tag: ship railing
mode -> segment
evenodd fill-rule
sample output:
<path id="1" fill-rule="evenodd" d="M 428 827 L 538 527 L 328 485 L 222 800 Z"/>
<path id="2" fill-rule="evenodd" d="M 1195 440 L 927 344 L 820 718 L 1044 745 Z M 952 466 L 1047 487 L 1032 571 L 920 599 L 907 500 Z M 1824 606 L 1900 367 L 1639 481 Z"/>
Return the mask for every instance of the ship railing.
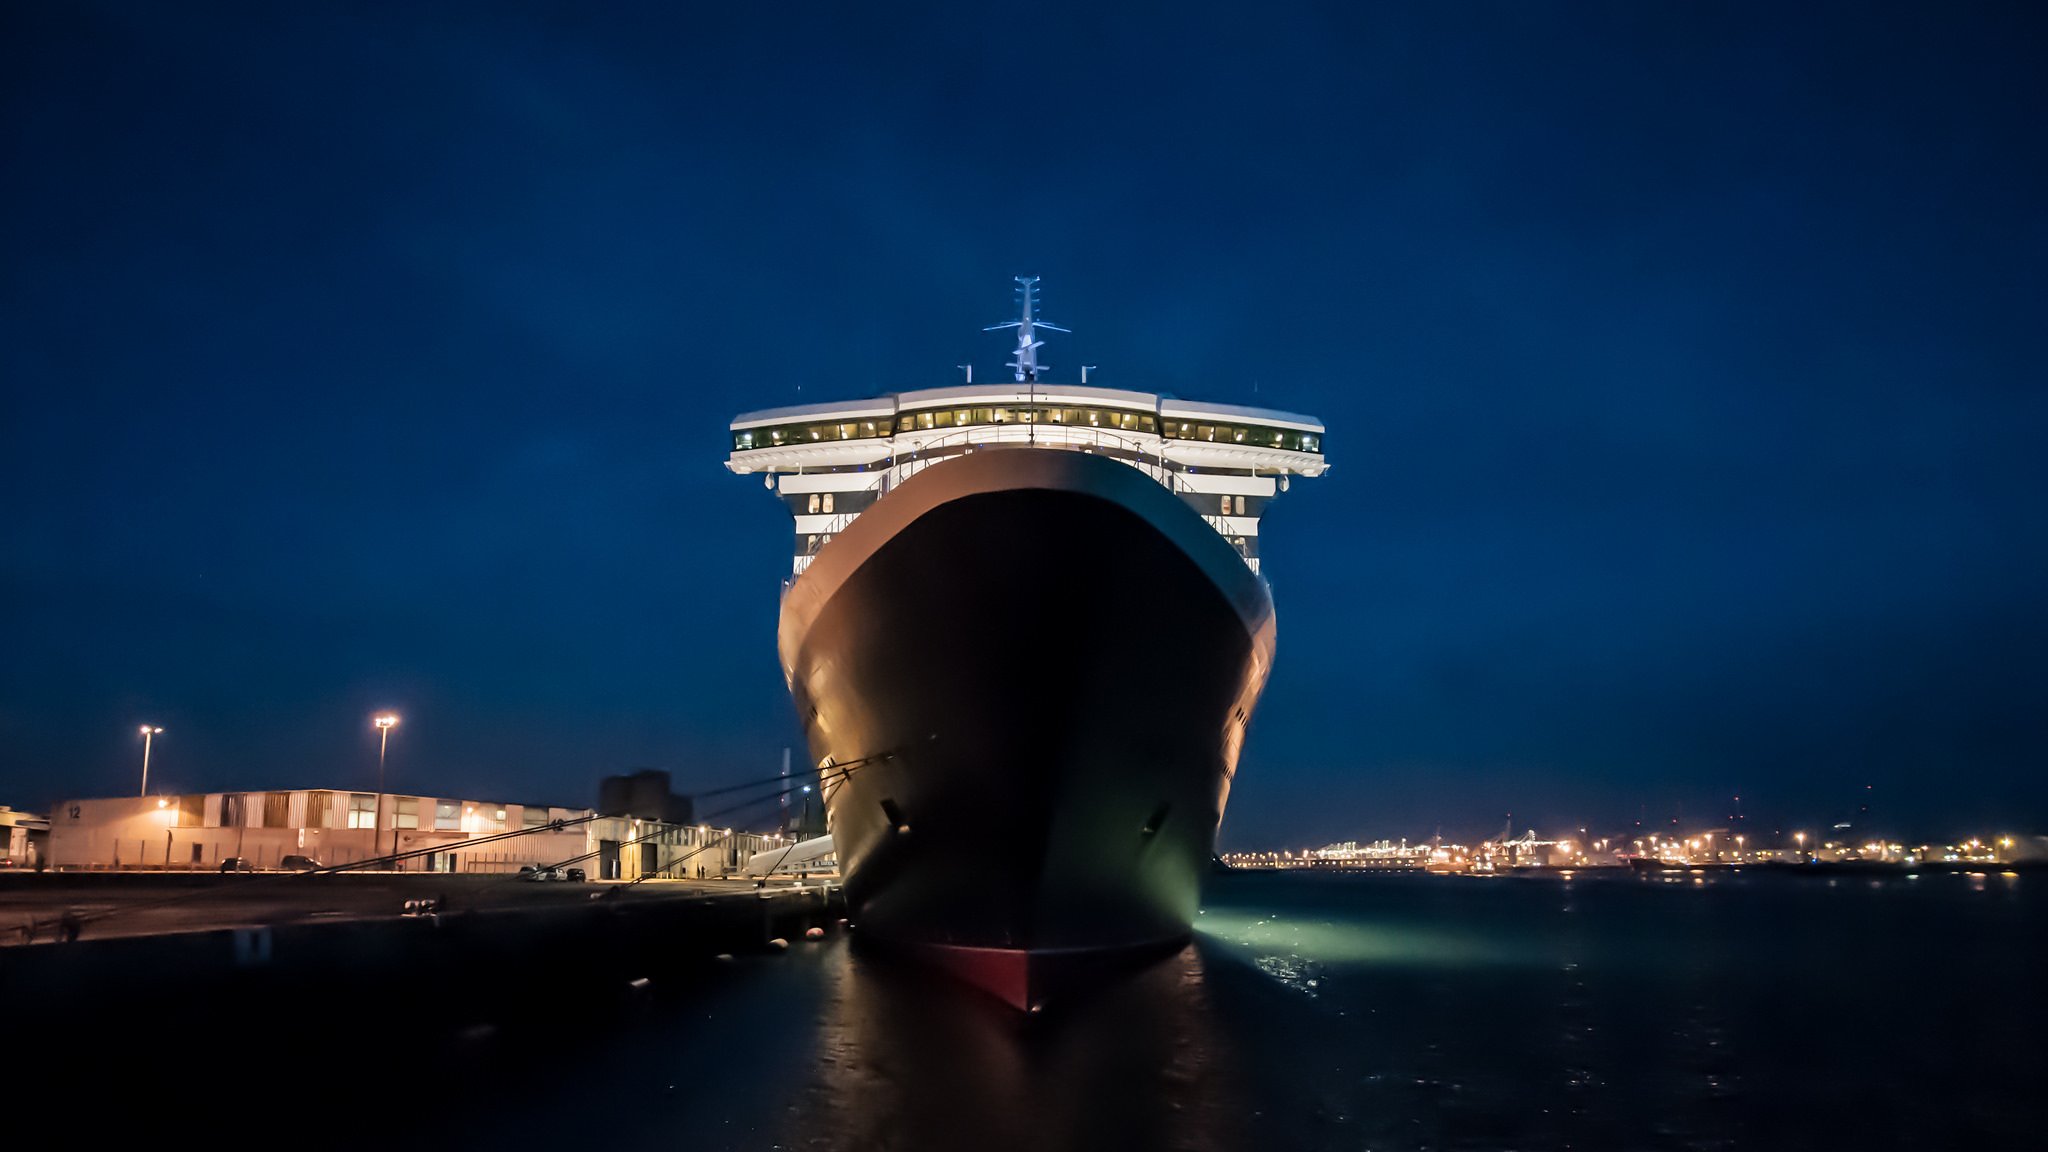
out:
<path id="1" fill-rule="evenodd" d="M 1016 423 L 959 429 L 923 440 L 910 452 L 898 451 L 891 461 L 893 482 L 901 482 L 932 464 L 985 447 L 1024 446 L 1079 451 L 1115 459 L 1139 470 L 1173 492 L 1189 490 L 1180 473 L 1165 462 L 1159 441 L 1133 438 L 1100 428 L 1061 424 Z"/>

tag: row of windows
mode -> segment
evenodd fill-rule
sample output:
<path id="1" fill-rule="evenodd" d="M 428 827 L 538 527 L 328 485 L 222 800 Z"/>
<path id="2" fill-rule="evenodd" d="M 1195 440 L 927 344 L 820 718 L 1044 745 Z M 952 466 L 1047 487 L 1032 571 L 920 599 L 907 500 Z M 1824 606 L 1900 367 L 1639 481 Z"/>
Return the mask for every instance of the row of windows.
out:
<path id="1" fill-rule="evenodd" d="M 1321 452 L 1319 434 L 1251 425 L 1234 425 L 1169 420 L 1162 423 L 1155 414 L 1103 408 L 991 406 L 929 410 L 898 415 L 893 424 L 887 419 L 787 425 L 743 430 L 733 433 L 734 451 L 808 443 L 879 438 L 898 433 L 959 427 L 1013 424 L 1036 424 L 1083 427 L 1163 435 L 1167 438 L 1243 444 L 1315 453 Z"/>
<path id="2" fill-rule="evenodd" d="M 1242 444 L 1313 453 L 1320 453 L 1320 435 L 1315 433 L 1259 426 L 1213 424 L 1185 421 L 1166 421 L 1162 434 L 1170 439 Z"/>
<path id="3" fill-rule="evenodd" d="M 470 817 L 473 832 L 505 831 L 508 811 L 499 805 L 467 806 L 455 800 L 424 800 L 418 797 L 393 797 L 389 802 L 395 827 L 414 830 L 426 826 L 443 831 L 463 831 L 465 815 Z M 373 793 L 308 792 L 303 827 L 365 829 L 377 827 L 377 796 Z M 289 828 L 290 792 L 243 794 L 222 794 L 218 827 Z M 205 795 L 184 795 L 177 798 L 174 825 L 187 828 L 205 826 Z M 548 809 L 528 806 L 523 813 L 523 827 L 534 828 L 548 823 Z M 248 817 L 254 810 L 261 818 L 252 825 Z M 429 817 L 422 804 L 432 805 Z M 432 821 L 423 826 L 423 817 Z"/>

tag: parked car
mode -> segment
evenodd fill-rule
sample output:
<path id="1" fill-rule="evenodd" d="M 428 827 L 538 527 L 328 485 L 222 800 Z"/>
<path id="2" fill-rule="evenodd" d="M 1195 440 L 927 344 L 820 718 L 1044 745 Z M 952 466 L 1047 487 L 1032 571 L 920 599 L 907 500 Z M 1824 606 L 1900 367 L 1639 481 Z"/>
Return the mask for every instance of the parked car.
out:
<path id="1" fill-rule="evenodd" d="M 535 881 L 559 881 L 565 878 L 564 872 L 560 869 L 544 867 L 529 864 L 521 866 L 518 873 L 520 879 Z"/>
<path id="2" fill-rule="evenodd" d="M 588 879 L 585 870 L 577 867 L 572 867 L 565 870 L 564 877 L 568 882 L 584 882 Z"/>
<path id="3" fill-rule="evenodd" d="M 253 863 L 246 858 L 237 856 L 222 858 L 218 871 L 225 872 L 251 871 L 255 870 Z"/>
<path id="4" fill-rule="evenodd" d="M 310 856 L 297 854 L 287 854 L 281 858 L 279 867 L 288 870 L 308 871 L 320 869 L 322 866 L 318 860 Z"/>

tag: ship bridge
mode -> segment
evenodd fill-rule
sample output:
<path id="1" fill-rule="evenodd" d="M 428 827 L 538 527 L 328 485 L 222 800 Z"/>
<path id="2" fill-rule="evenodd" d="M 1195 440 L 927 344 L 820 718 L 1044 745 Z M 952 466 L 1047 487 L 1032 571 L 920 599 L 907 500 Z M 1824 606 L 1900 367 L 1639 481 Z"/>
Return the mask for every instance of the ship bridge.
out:
<path id="1" fill-rule="evenodd" d="M 990 327 L 1017 331 L 1013 382 L 908 391 L 859 400 L 746 412 L 732 421 L 728 468 L 739 474 L 762 474 L 796 520 L 793 571 L 800 575 L 820 548 L 896 485 L 930 465 L 960 455 L 993 448 L 1032 448 L 1089 452 L 1127 463 L 1182 497 L 1257 571 L 1259 522 L 1267 505 L 1296 476 L 1320 476 L 1326 469 L 1322 422 L 1308 416 L 1268 409 L 1185 401 L 1152 393 L 1046 382 L 1037 358 L 1040 330 L 1066 331 L 1037 317 L 1036 277 L 1018 277 L 1019 317 Z"/>
<path id="2" fill-rule="evenodd" d="M 1131 464 L 1178 494 L 1258 570 L 1258 525 L 1266 507 L 1294 476 L 1319 477 L 1326 469 L 1322 424 L 1311 417 L 1273 410 L 1185 401 L 1145 393 L 1071 385 L 1002 384 L 912 391 L 865 400 L 774 409 L 744 414 L 732 421 L 728 468 L 739 474 L 763 474 L 796 519 L 793 571 L 801 574 L 816 551 L 892 488 L 933 463 L 986 448 L 1019 447 L 1090 452 Z"/>

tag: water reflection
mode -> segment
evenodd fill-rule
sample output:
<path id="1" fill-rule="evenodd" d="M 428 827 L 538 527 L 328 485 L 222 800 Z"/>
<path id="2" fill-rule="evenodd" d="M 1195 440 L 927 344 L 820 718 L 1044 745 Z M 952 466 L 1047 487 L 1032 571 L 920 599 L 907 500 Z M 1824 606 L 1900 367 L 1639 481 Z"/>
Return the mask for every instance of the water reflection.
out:
<path id="1" fill-rule="evenodd" d="M 821 1149 L 1175 1148 L 1219 1151 L 1243 1147 L 1243 1082 L 1232 1045 L 1221 1041 L 1203 955 L 1193 946 L 1086 995 L 1085 1003 L 1030 1018 L 918 969 L 849 951 L 845 963 L 829 965 L 814 1079 L 806 1100 L 793 1108 L 781 1147 Z"/>

